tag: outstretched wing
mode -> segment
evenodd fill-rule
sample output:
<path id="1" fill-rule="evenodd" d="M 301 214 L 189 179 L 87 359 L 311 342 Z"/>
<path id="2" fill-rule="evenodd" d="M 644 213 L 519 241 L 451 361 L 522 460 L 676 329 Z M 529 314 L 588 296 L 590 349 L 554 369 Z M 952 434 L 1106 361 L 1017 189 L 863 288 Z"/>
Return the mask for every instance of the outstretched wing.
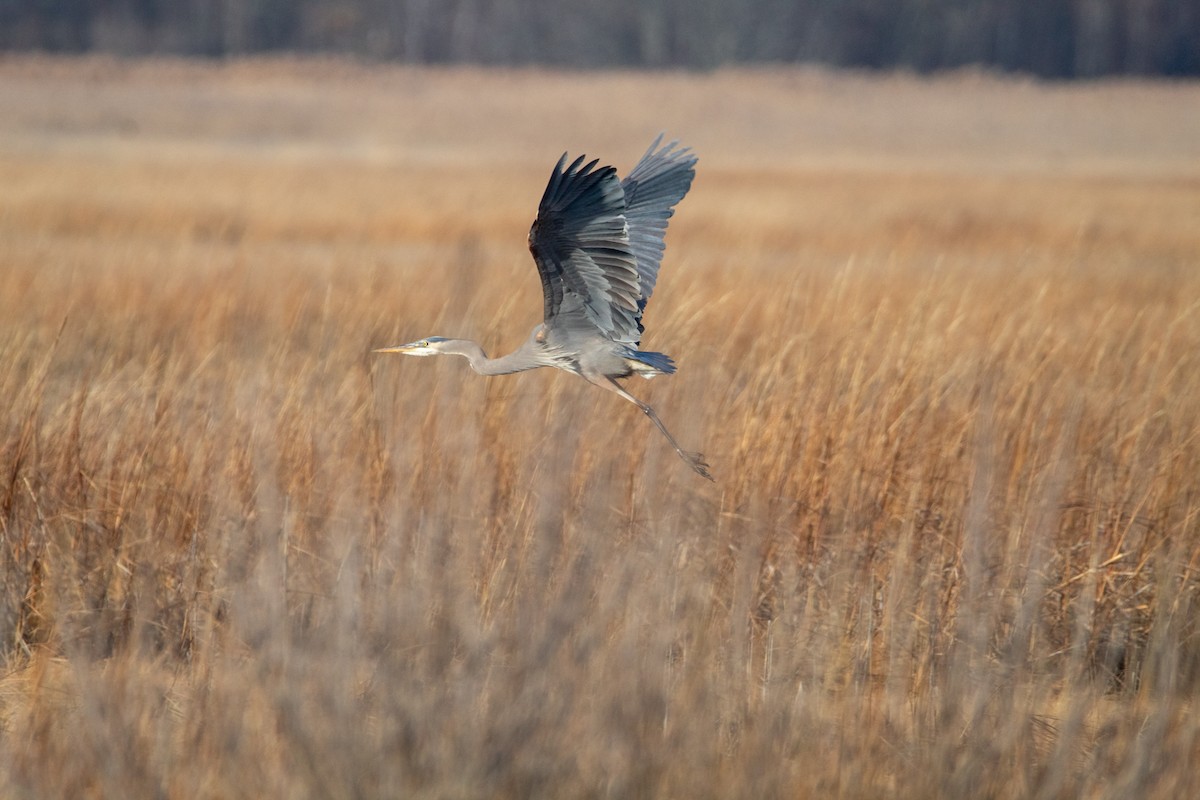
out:
<path id="1" fill-rule="evenodd" d="M 564 154 L 553 170 L 529 236 L 529 244 L 543 284 L 545 324 L 586 328 L 592 326 L 612 341 L 636 344 L 640 339 L 639 313 L 640 281 L 636 258 L 631 250 L 626 223 L 624 192 L 612 166 L 596 168 L 597 160 L 583 165 L 582 155 L 564 168 L 568 156 Z"/>
<path id="2" fill-rule="evenodd" d="M 652 294 L 665 248 L 664 239 L 669 220 L 673 215 L 675 206 L 688 192 L 694 178 L 697 159 L 688 148 L 680 148 L 678 141 L 673 141 L 658 149 L 664 135 L 660 134 L 634 168 L 622 182 L 630 247 L 635 257 L 639 280 L 638 318 Z"/>

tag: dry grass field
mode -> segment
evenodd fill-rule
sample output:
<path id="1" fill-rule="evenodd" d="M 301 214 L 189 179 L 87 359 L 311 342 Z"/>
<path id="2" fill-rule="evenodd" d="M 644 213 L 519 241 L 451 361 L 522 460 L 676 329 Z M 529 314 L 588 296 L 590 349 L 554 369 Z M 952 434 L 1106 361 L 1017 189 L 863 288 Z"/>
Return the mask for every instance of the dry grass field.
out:
<path id="1" fill-rule="evenodd" d="M 1132 82 L 1053 85 L 967 73 L 934 79 L 773 70 L 660 75 L 412 70 L 318 61 L 215 64 L 5 59 L 0 71 L 0 797 L 1174 798 L 1200 795 L 1200 139 L 1200 85 Z M 524 239 L 551 166 L 565 148 L 629 168 L 659 129 L 684 138 L 700 155 L 697 181 L 673 222 L 644 345 L 677 358 L 679 374 L 630 388 L 652 403 L 685 446 L 706 452 L 718 482 L 693 475 L 636 409 L 566 374 L 542 371 L 484 380 L 459 360 L 372 356 L 370 349 L 434 334 L 477 337 L 493 355 L 517 346 L 540 317 L 540 287 Z"/>

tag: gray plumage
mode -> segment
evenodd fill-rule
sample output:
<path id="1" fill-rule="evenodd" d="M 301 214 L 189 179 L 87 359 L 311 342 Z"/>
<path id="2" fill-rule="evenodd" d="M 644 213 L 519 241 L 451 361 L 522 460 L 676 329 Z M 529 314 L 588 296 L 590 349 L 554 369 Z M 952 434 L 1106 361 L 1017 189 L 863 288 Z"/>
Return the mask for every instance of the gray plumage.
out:
<path id="1" fill-rule="evenodd" d="M 434 337 L 377 351 L 421 356 L 449 354 L 464 356 L 476 372 L 486 375 L 506 374 L 541 367 L 553 367 L 569 371 L 634 403 L 650 418 L 684 461 L 697 473 L 712 480 L 702 454 L 683 451 L 650 406 L 631 396 L 617 380 L 636 374 L 647 378 L 675 372 L 674 362 L 665 354 L 638 349 L 644 329 L 641 318 L 654 289 L 665 247 L 664 236 L 675 205 L 687 194 L 693 179 L 696 156 L 673 141 L 661 147 L 661 134 L 622 182 L 614 169 L 580 157 L 568 163 L 565 152 L 553 170 L 529 234 L 529 246 L 541 277 L 544 299 L 544 318 L 521 347 L 509 355 L 491 360 L 475 341 Z"/>

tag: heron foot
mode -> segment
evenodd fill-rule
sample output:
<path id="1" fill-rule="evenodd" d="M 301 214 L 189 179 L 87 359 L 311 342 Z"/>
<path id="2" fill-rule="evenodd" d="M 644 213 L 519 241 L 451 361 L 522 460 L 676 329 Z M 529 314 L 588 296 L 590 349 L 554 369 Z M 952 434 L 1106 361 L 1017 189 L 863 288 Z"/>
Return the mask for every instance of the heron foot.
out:
<path id="1" fill-rule="evenodd" d="M 709 465 L 706 461 L 702 453 L 694 452 L 681 451 L 680 454 L 692 469 L 698 474 L 710 481 L 715 482 L 715 479 L 709 471 Z"/>

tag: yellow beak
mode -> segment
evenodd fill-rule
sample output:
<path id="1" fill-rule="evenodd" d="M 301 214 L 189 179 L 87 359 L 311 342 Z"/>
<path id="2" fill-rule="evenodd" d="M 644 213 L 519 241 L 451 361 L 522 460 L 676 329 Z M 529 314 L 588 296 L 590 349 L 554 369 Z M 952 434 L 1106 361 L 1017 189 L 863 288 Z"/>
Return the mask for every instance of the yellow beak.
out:
<path id="1" fill-rule="evenodd" d="M 376 349 L 371 352 L 378 353 L 405 353 L 410 351 L 414 348 L 410 345 L 401 345 L 397 346 Z"/>

